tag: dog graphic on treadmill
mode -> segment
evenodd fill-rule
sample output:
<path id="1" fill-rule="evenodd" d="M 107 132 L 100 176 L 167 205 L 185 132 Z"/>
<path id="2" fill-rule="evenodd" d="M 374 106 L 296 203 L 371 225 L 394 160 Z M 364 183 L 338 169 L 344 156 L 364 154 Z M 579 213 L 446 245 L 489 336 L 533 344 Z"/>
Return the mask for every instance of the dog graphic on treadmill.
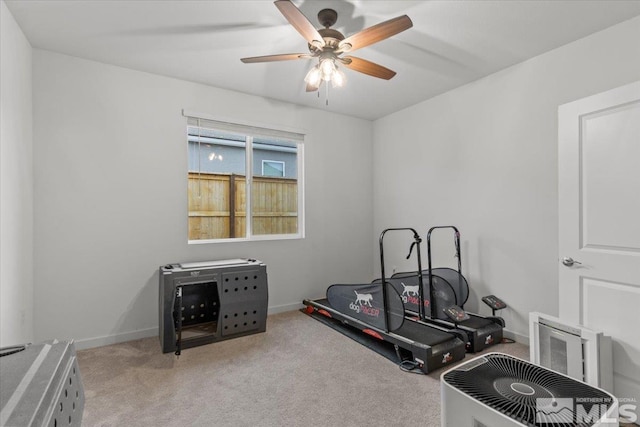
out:
<path id="1" fill-rule="evenodd" d="M 370 307 L 372 307 L 371 301 L 373 300 L 373 295 L 371 294 L 361 294 L 354 290 L 354 292 L 356 295 L 356 299 L 355 303 L 361 305 L 361 306 L 366 304 Z"/>
<path id="2" fill-rule="evenodd" d="M 403 288 L 402 296 L 406 295 L 409 296 L 413 295 L 418 296 L 419 294 L 419 285 L 408 286 L 401 282 L 401 284 Z"/>

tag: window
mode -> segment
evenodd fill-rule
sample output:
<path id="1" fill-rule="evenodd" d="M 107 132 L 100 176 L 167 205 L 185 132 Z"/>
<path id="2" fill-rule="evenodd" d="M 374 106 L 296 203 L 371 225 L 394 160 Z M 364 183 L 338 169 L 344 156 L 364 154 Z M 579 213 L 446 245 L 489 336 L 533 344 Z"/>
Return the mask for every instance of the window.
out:
<path id="1" fill-rule="evenodd" d="M 188 162 L 188 237 L 190 244 L 231 239 L 249 240 L 291 238 L 302 238 L 304 233 L 302 169 L 303 163 L 303 134 L 234 124 L 189 116 L 187 120 Z"/>
<path id="2" fill-rule="evenodd" d="M 264 176 L 285 177 L 285 162 L 281 161 L 269 160 L 262 160 L 262 175 Z"/>

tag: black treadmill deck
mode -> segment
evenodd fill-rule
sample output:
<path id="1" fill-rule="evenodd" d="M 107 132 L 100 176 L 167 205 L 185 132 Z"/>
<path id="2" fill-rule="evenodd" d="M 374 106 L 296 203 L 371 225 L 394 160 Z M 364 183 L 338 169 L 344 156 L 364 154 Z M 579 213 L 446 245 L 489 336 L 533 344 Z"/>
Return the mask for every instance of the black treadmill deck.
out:
<path id="1" fill-rule="evenodd" d="M 439 329 L 429 327 L 407 319 L 405 320 L 400 328 L 394 331 L 389 332 L 395 335 L 398 335 L 412 341 L 417 345 L 423 345 L 432 347 L 439 344 L 443 343 L 452 339 L 452 335 Z M 334 309 L 326 298 L 315 300 L 313 302 L 326 309 L 329 308 Z M 373 327 L 369 326 L 370 329 L 376 329 Z"/>
<path id="2" fill-rule="evenodd" d="M 326 299 L 308 300 L 303 301 L 307 308 L 331 318 L 342 324 L 358 330 L 367 334 L 375 339 L 386 342 L 412 353 L 414 361 L 418 362 L 422 371 L 427 373 L 445 366 L 455 361 L 462 360 L 465 355 L 465 345 L 463 341 L 451 334 L 428 325 L 416 322 L 406 318 L 401 327 L 394 331 L 386 332 L 366 324 L 356 319 L 335 310 Z M 330 326 L 334 327 L 326 322 L 322 322 Z"/>
<path id="3" fill-rule="evenodd" d="M 457 328 L 462 331 L 467 335 L 467 351 L 471 353 L 475 353 L 483 350 L 488 347 L 501 342 L 503 337 L 503 326 L 490 318 L 485 317 L 472 313 L 468 313 L 470 318 L 457 324 Z M 456 326 L 452 321 L 447 319 L 431 318 L 427 318 L 425 321 L 430 324 L 446 328 L 455 328 Z M 406 314 L 418 316 L 418 314 L 407 310 Z"/>

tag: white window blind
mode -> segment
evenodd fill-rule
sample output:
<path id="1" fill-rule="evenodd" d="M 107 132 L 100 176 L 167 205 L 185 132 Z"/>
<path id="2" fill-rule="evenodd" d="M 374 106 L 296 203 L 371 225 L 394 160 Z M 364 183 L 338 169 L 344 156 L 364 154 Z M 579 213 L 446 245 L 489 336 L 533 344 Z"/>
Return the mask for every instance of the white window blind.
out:
<path id="1" fill-rule="evenodd" d="M 195 116 L 189 116 L 190 113 L 183 113 L 187 119 L 187 124 L 190 126 L 195 126 L 202 127 L 235 133 L 249 136 L 282 139 L 298 142 L 304 142 L 304 134 L 287 131 L 247 125 L 214 120 Z"/>

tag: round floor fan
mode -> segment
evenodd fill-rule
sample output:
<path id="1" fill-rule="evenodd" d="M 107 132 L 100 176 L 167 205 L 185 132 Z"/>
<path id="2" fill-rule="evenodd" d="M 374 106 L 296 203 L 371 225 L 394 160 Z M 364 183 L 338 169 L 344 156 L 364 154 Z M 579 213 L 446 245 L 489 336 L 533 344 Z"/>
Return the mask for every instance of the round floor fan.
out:
<path id="1" fill-rule="evenodd" d="M 373 44 L 388 38 L 412 27 L 413 23 L 407 15 L 400 16 L 386 21 L 358 32 L 346 38 L 341 32 L 331 28 L 336 22 L 339 14 L 333 9 L 323 9 L 318 14 L 318 20 L 324 28 L 316 29 L 300 10 L 290 0 L 279 0 L 274 2 L 276 6 L 288 21 L 304 38 L 308 44 L 309 53 L 299 53 L 281 54 L 242 58 L 243 63 L 257 63 L 289 60 L 318 58 L 318 64 L 311 69 L 305 78 L 307 92 L 317 91 L 323 82 L 330 82 L 335 86 L 342 86 L 344 79 L 344 75 L 337 65 L 338 63 L 350 69 L 375 77 L 388 80 L 395 76 L 395 72 L 380 65 L 364 59 L 344 54 Z"/>

